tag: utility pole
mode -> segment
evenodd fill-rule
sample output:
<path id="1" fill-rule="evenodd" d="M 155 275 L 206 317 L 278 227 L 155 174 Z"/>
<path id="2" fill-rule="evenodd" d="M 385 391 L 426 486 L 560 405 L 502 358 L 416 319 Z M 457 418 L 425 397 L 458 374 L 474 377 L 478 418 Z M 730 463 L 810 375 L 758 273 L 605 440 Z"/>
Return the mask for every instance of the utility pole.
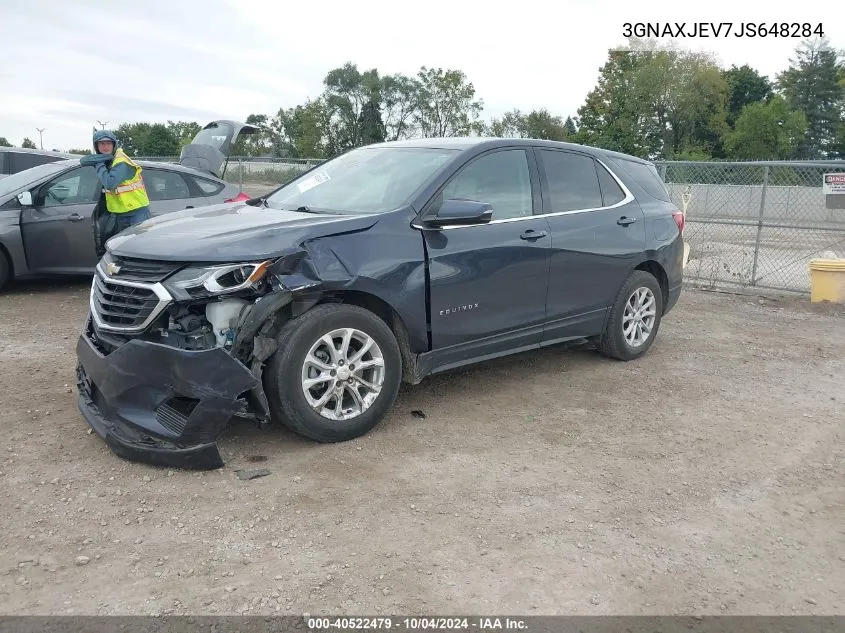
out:
<path id="1" fill-rule="evenodd" d="M 43 150 L 43 132 L 44 132 L 46 128 L 36 128 L 36 129 L 39 133 L 40 145 L 40 149 Z"/>

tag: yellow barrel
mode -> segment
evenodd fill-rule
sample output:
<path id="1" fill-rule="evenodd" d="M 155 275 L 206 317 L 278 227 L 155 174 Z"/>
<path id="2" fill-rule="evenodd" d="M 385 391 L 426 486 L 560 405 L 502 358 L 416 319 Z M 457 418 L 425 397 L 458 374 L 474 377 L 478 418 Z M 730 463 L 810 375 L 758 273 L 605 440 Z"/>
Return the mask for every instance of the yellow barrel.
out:
<path id="1" fill-rule="evenodd" d="M 811 291 L 811 302 L 815 303 L 820 302 L 845 303 L 845 258 L 837 259 L 813 259 L 810 263 Z"/>

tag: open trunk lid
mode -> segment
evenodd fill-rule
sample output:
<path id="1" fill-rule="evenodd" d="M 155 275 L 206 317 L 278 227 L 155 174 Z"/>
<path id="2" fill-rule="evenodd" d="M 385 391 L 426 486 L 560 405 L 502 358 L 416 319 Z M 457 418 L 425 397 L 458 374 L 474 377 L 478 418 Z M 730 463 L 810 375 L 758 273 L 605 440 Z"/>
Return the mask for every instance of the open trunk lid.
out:
<path id="1" fill-rule="evenodd" d="M 209 172 L 221 179 L 225 172 L 231 153 L 241 134 L 252 134 L 258 131 L 259 127 L 229 120 L 220 120 L 208 123 L 194 138 L 190 144 L 182 148 L 179 164 L 189 167 Z"/>

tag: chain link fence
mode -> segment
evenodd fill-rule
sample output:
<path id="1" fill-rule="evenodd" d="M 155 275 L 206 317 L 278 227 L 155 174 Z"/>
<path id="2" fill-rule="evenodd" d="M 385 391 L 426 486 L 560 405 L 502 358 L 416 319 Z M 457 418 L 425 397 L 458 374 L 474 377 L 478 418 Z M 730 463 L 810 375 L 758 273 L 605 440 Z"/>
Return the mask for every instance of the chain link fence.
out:
<path id="1" fill-rule="evenodd" d="M 691 247 L 685 277 L 699 285 L 736 287 L 741 286 L 810 293 L 809 261 L 816 257 L 845 258 L 845 209 L 829 209 L 822 189 L 823 173 L 845 173 L 845 161 L 801 162 L 725 162 L 657 161 L 656 165 L 670 192 L 673 201 L 686 215 L 685 238 Z M 263 195 L 323 161 L 318 159 L 231 157 L 222 178 L 253 195 Z M 179 157 L 138 157 L 142 160 L 176 163 Z"/>
<path id="2" fill-rule="evenodd" d="M 845 257 L 845 209 L 831 209 L 822 190 L 823 174 L 845 172 L 845 161 L 804 162 L 699 162 L 674 161 L 656 163 L 674 201 L 686 215 L 685 238 L 691 247 L 685 277 L 697 283 L 712 286 L 742 286 L 809 293 L 810 288 L 809 262 L 816 257 Z"/>
<path id="3" fill-rule="evenodd" d="M 230 157 L 223 174 L 223 180 L 238 185 L 244 190 L 254 195 L 260 195 L 274 189 L 324 161 L 317 159 Z M 169 157 L 136 157 L 135 160 L 169 163 L 177 163 L 179 159 L 178 155 Z"/>

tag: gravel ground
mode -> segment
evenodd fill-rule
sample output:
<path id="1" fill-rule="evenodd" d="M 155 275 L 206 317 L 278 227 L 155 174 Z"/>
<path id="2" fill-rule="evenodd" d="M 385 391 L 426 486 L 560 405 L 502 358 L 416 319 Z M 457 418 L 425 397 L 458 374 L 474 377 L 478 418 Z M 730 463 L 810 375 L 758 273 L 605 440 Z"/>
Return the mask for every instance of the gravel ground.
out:
<path id="1" fill-rule="evenodd" d="M 340 445 L 316 445 L 278 429 L 231 428 L 220 444 L 228 465 L 209 474 L 168 470 L 123 461 L 110 453 L 77 412 L 73 385 L 74 343 L 86 311 L 86 281 L 17 284 L 0 297 L 0 394 L 0 614 L 226 614 L 377 613 L 650 614 L 832 614 L 845 612 L 845 465 L 842 445 L 845 404 L 845 310 L 840 306 L 814 306 L 802 299 L 762 299 L 688 290 L 660 330 L 659 341 L 644 360 L 627 364 L 605 360 L 588 350 L 546 349 L 435 377 L 415 387 L 405 386 L 391 417 L 364 438 Z M 234 472 L 243 468 L 268 468 L 270 475 L 244 482 Z"/>

